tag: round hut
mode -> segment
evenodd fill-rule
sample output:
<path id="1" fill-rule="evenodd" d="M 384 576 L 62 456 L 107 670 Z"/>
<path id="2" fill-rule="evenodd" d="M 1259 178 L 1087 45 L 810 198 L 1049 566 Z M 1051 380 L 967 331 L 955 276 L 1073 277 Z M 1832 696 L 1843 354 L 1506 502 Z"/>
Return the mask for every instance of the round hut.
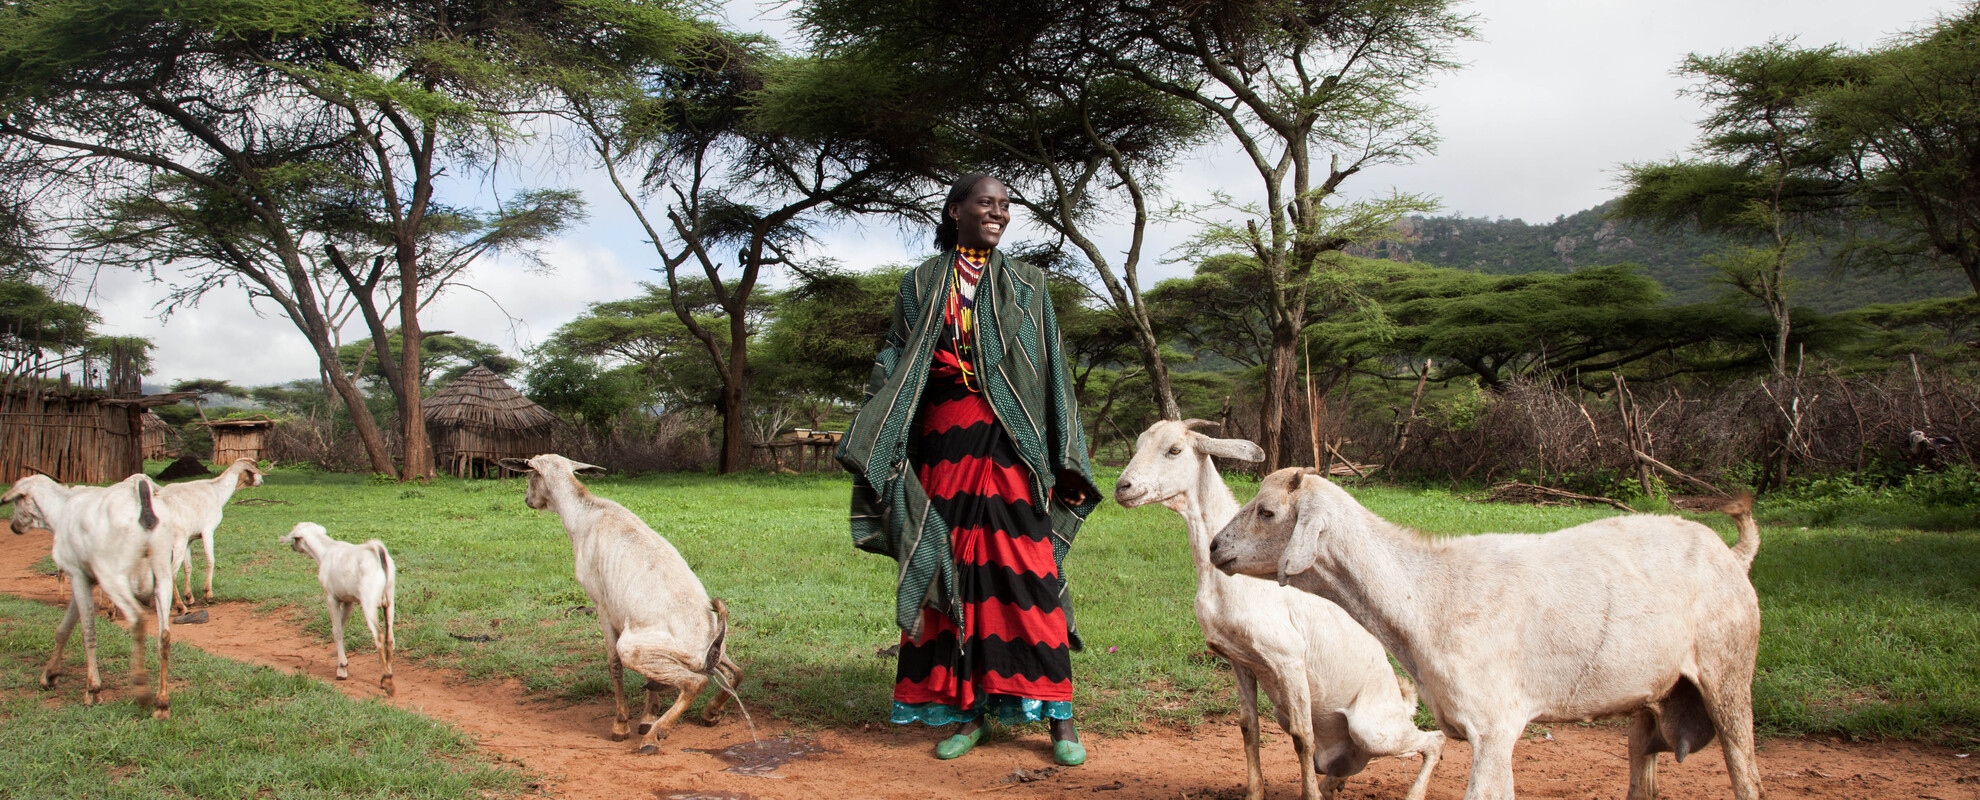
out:
<path id="1" fill-rule="evenodd" d="M 264 459 L 268 444 L 268 437 L 276 423 L 265 417 L 252 417 L 197 423 L 210 431 L 213 443 L 212 463 L 221 467 L 231 465 L 235 460 L 243 458 L 259 461 Z"/>
<path id="2" fill-rule="evenodd" d="M 555 415 L 523 396 L 493 372 L 478 365 L 423 400 L 423 413 L 438 469 L 463 477 L 494 477 L 500 475 L 499 459 L 526 458 L 550 452 L 552 428 L 557 421 Z"/>

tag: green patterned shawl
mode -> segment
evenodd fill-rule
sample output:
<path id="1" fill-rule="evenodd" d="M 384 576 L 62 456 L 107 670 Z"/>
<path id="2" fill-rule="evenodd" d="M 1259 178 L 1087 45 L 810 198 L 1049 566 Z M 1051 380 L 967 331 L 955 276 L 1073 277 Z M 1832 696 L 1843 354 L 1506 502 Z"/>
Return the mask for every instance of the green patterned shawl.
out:
<path id="1" fill-rule="evenodd" d="M 953 280 L 954 250 L 928 260 L 903 277 L 889 335 L 876 359 L 863 405 L 838 448 L 837 459 L 855 476 L 850 521 L 854 546 L 898 560 L 896 623 L 911 636 L 918 635 L 919 609 L 926 605 L 947 614 L 961 631 L 963 622 L 955 591 L 956 573 L 947 524 L 934 511 L 907 458 L 908 441 L 941 327 L 944 300 Z M 1059 600 L 1066 613 L 1072 649 L 1081 649 L 1064 575 L 1064 560 L 1083 521 L 1098 503 L 1086 454 L 1086 445 L 1045 278 L 1038 269 L 994 250 L 976 292 L 977 344 L 975 362 L 989 400 L 1032 475 L 1034 498 L 1049 498 L 1054 554 L 1060 570 Z M 1083 505 L 1069 506 L 1055 497 L 1055 488 L 1063 481 L 1078 481 L 1088 498 Z"/>

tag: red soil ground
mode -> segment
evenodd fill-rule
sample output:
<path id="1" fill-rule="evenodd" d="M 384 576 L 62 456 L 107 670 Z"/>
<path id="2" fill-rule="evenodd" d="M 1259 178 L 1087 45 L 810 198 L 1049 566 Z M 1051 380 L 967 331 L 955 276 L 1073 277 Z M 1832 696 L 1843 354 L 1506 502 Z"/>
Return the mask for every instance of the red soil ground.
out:
<path id="1" fill-rule="evenodd" d="M 634 754 L 631 743 L 611 743 L 609 700 L 570 705 L 531 699 L 514 683 L 467 682 L 459 675 L 404 663 L 396 665 L 397 697 L 386 700 L 376 684 L 376 661 L 354 656 L 351 680 L 333 683 L 348 696 L 374 699 L 451 723 L 477 739 L 482 747 L 543 777 L 539 789 L 548 796 L 575 800 L 795 798 L 1087 798 L 1098 800 L 1230 800 L 1242 797 L 1244 762 L 1235 723 L 1125 736 L 1086 735 L 1090 758 L 1083 767 L 1053 770 L 1043 729 L 984 743 L 961 760 L 936 761 L 929 752 L 946 731 L 877 723 L 857 729 L 798 734 L 826 751 L 781 767 L 768 778 L 737 774 L 709 752 L 747 741 L 750 733 L 735 713 L 715 728 L 681 724 L 654 757 Z M 1763 740 L 1759 753 L 1766 792 L 1773 798 L 1924 798 L 1930 800 L 1980 800 L 1980 756 L 1965 758 L 1956 750 L 1908 743 L 1846 743 L 1820 737 Z M 1624 730 L 1612 725 L 1556 725 L 1522 743 L 1514 758 L 1519 792 L 1527 798 L 1621 798 L 1627 786 Z M 331 646 L 280 620 L 254 615 L 244 603 L 212 606 L 208 624 L 174 626 L 175 640 L 219 656 L 333 680 Z M 31 569 L 50 549 L 47 534 L 0 535 L 0 592 L 49 603 L 67 602 L 57 579 Z M 1720 752 L 1715 744 L 1678 766 L 1664 755 L 1659 783 L 1669 798 L 1731 798 Z M 1415 760 L 1379 759 L 1342 789 L 1342 798 L 1401 798 L 1419 764 Z M 1289 800 L 1298 796 L 1298 776 L 1289 740 L 1267 723 L 1268 798 Z M 1470 759 L 1465 743 L 1448 744 L 1429 795 L 1442 800 L 1461 798 Z M 790 732 L 789 721 L 757 719 L 765 738 Z M 1043 775 L 1033 782 L 1013 782 L 1017 772 Z M 81 697 L 72 681 L 55 692 Z"/>

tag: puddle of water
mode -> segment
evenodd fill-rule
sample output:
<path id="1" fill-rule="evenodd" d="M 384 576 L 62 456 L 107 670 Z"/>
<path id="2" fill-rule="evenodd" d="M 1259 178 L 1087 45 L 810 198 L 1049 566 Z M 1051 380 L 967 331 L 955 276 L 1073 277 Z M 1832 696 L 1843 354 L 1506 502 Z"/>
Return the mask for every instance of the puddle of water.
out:
<path id="1" fill-rule="evenodd" d="M 656 797 L 660 800 L 755 800 L 749 795 L 737 792 L 715 791 L 687 791 L 657 790 Z"/>
<path id="2" fill-rule="evenodd" d="M 786 764 L 807 758 L 816 753 L 825 752 L 824 748 L 818 744 L 787 739 L 772 739 L 742 743 L 718 750 L 684 748 L 684 752 L 700 752 L 712 755 L 732 765 L 724 771 L 756 777 L 781 778 L 785 776 L 774 774 L 776 769 Z"/>

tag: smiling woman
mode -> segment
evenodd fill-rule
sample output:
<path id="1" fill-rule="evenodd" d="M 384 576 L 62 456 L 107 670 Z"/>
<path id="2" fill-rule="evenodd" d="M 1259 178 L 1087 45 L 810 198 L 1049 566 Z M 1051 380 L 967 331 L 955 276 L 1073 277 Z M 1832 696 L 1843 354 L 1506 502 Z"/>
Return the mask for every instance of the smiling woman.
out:
<path id="1" fill-rule="evenodd" d="M 1045 280 L 1036 267 L 1009 260 L 996 248 L 1010 220 L 1009 190 L 996 178 L 974 173 L 958 179 L 949 192 L 935 242 L 944 252 L 905 275 L 886 345 L 878 355 L 866 402 L 844 439 L 838 457 L 855 475 L 851 524 L 855 546 L 901 561 L 895 618 L 902 631 L 892 718 L 896 723 L 961 724 L 958 733 L 936 746 L 937 758 L 961 757 L 981 738 L 985 714 L 1009 723 L 1050 720 L 1055 761 L 1067 765 L 1082 764 L 1086 755 L 1072 724 L 1071 651 L 1080 647 L 1061 567 L 1074 535 L 1097 501 Z"/>

